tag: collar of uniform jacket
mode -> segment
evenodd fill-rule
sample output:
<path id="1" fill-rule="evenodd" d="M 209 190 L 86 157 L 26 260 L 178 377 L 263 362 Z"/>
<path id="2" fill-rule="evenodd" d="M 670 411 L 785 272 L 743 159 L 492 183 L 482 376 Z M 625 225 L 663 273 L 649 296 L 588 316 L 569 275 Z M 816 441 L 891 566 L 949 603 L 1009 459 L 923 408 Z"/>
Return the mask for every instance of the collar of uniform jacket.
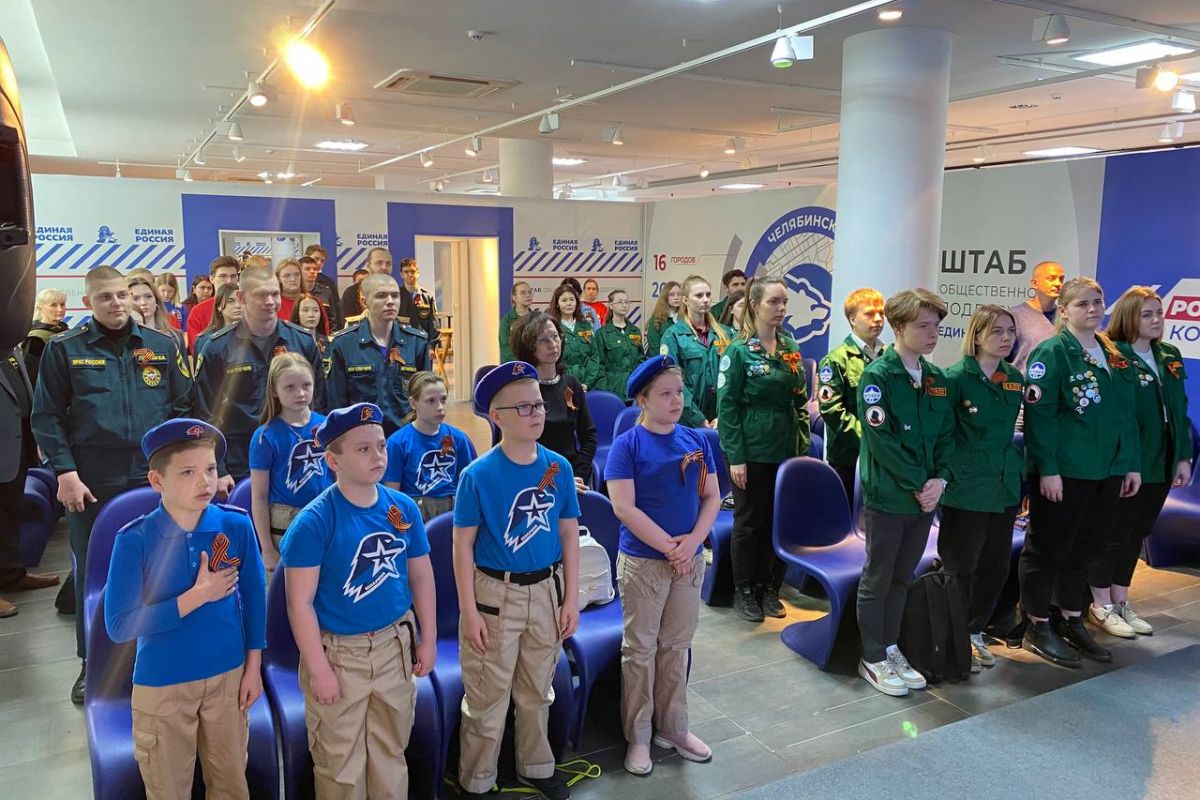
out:
<path id="1" fill-rule="evenodd" d="M 880 363 L 882 367 L 897 374 L 902 374 L 911 382 L 911 377 L 896 349 L 894 347 L 885 349 L 872 363 Z M 921 368 L 922 375 L 925 376 L 929 375 L 930 371 L 928 362 L 923 356 L 919 356 L 919 361 Z"/>
<path id="2" fill-rule="evenodd" d="M 85 334 L 90 345 L 98 342 L 105 337 L 104 331 L 99 323 L 95 322 L 94 318 L 85 324 L 86 326 Z M 130 319 L 130 341 L 136 340 L 140 342 L 144 341 L 144 336 L 141 328 L 136 321 Z"/>
<path id="3" fill-rule="evenodd" d="M 358 337 L 360 346 L 369 345 L 378 347 L 371 332 L 369 319 L 365 317 L 358 324 Z M 389 334 L 389 343 L 401 344 L 400 336 L 402 324 L 398 318 L 392 324 Z"/>

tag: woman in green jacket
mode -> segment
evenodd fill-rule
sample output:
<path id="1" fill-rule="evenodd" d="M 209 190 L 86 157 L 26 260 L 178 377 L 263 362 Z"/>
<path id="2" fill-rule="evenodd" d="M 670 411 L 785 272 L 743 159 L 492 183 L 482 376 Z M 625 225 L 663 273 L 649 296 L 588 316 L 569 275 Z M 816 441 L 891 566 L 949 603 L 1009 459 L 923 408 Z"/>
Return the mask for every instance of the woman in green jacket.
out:
<path id="1" fill-rule="evenodd" d="M 717 381 L 717 406 L 721 446 L 730 467 L 734 500 L 734 522 L 731 538 L 731 560 L 735 586 L 734 609 L 746 621 L 761 622 L 764 616 L 782 618 L 787 615 L 778 595 L 786 569 L 774 552 L 772 540 L 776 475 L 783 460 L 808 453 L 809 431 L 806 382 L 799 345 L 781 326 L 787 312 L 787 289 L 779 278 L 762 278 L 751 283 L 740 335 L 724 352 Z"/>
<path id="2" fill-rule="evenodd" d="M 694 275 L 687 278 L 682 285 L 685 309 L 677 322 L 666 331 L 659 348 L 659 355 L 671 355 L 684 373 L 684 411 L 679 423 L 691 427 L 715 427 L 716 413 L 716 387 L 718 363 L 731 339 L 732 333 L 714 319 L 709 310 L 711 302 L 711 287 L 702 276 Z"/>
<path id="3" fill-rule="evenodd" d="M 614 290 L 608 294 L 608 313 L 606 321 L 595 334 L 597 350 L 601 365 L 602 375 L 595 388 L 610 392 L 621 398 L 626 398 L 626 384 L 634 369 L 645 360 L 643 339 L 639 328 L 628 321 L 629 305 L 628 294 L 622 290 Z"/>
<path id="4" fill-rule="evenodd" d="M 994 666 L 995 658 L 983 641 L 983 629 L 989 620 L 1008 575 L 1011 560 L 1013 524 L 1020 504 L 1020 484 L 1023 470 L 1022 457 L 1013 440 L 1013 430 L 1022 399 L 1023 377 L 1020 371 L 1004 361 L 1016 338 L 1016 322 L 1007 309 L 996 305 L 978 306 L 968 325 L 962 347 L 963 358 L 945 371 L 954 401 L 955 429 L 953 454 L 948 463 L 950 474 L 942 502 L 938 552 L 947 570 L 958 576 L 963 593 L 974 659 L 973 668 Z"/>
<path id="5" fill-rule="evenodd" d="M 665 332 L 678 321 L 683 302 L 683 296 L 681 285 L 675 281 L 668 281 L 662 285 L 654 308 L 646 322 L 646 346 L 645 351 L 647 355 L 659 355 L 661 341 Z"/>
<path id="6" fill-rule="evenodd" d="M 510 340 L 512 326 L 527 317 L 530 312 L 533 301 L 533 292 L 529 283 L 525 281 L 515 281 L 511 293 L 511 310 L 501 319 L 499 330 L 500 363 L 506 363 L 515 360 Z"/>
<path id="7" fill-rule="evenodd" d="M 1136 369 L 1108 338 L 1097 332 L 1106 311 L 1102 289 L 1092 278 L 1078 277 L 1064 283 L 1057 301 L 1059 334 L 1035 347 L 1027 362 L 1024 414 L 1026 458 L 1030 473 L 1030 523 L 1020 560 L 1021 606 L 1028 620 L 1022 647 L 1054 663 L 1078 668 L 1081 654 L 1098 661 L 1111 661 L 1111 653 L 1093 639 L 1082 618 L 1088 563 L 1104 551 L 1113 532 L 1119 498 L 1136 496 L 1141 485 L 1139 446 L 1135 407 Z M 1059 610 L 1051 615 L 1052 602 Z"/>
<path id="8" fill-rule="evenodd" d="M 1157 519 L 1170 489 L 1186 485 L 1191 479 L 1191 442 L 1183 360 L 1177 348 L 1161 341 L 1163 326 L 1162 299 L 1148 286 L 1133 286 L 1115 303 L 1107 334 L 1136 372 L 1135 405 L 1139 437 L 1141 488 L 1134 496 L 1121 499 L 1117 506 L 1116 524 L 1106 549 L 1090 562 L 1087 575 L 1094 600 L 1089 610 L 1092 620 L 1110 634 L 1127 638 L 1154 633 L 1152 626 L 1135 612 L 1128 602 L 1129 588 L 1143 542 Z"/>
<path id="9" fill-rule="evenodd" d="M 580 299 L 573 287 L 567 284 L 562 284 L 554 290 L 550 303 L 549 314 L 560 325 L 562 336 L 562 361 L 566 372 L 574 376 L 581 384 L 585 391 L 598 383 L 602 374 L 598 352 L 595 346 L 594 331 L 590 321 L 581 311 Z"/>

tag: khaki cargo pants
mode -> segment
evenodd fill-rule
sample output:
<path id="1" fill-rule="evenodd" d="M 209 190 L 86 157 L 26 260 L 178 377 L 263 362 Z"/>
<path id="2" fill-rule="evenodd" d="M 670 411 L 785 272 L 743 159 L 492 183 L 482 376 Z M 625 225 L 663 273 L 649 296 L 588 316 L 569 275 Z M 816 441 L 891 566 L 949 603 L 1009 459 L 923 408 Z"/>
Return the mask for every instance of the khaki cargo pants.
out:
<path id="1" fill-rule="evenodd" d="M 563 602 L 562 566 L 555 566 L 550 577 L 538 583 L 524 586 L 490 577 L 477 570 L 474 576 L 476 604 L 486 624 L 489 638 L 488 651 L 481 657 L 460 633 L 460 660 L 465 693 L 461 708 L 459 785 L 466 791 L 480 793 L 489 791 L 496 781 L 498 756 L 511 696 L 515 709 L 515 759 L 518 773 L 524 777 L 541 779 L 553 776 L 556 763 L 548 741 L 549 709 L 555 699 L 552 683 L 561 650 L 558 621 Z"/>
<path id="2" fill-rule="evenodd" d="M 324 631 L 320 632 L 326 656 L 338 679 L 342 696 L 332 705 L 318 704 L 310 689 L 310 673 L 301 659 L 299 680 L 305 697 L 305 712 L 309 746 L 313 758 L 315 792 L 317 800 L 408 800 L 408 772 L 404 751 L 409 741 L 415 709 L 416 690 L 413 676 L 414 616 L 411 610 L 393 624 L 370 633 L 341 636 Z"/>
<path id="3" fill-rule="evenodd" d="M 159 687 L 134 685 L 131 700 L 133 720 L 134 752 L 149 800 L 191 800 L 196 758 L 199 754 L 208 800 L 249 800 L 246 773 L 249 717 L 239 708 L 238 697 L 243 665 L 210 678 Z"/>

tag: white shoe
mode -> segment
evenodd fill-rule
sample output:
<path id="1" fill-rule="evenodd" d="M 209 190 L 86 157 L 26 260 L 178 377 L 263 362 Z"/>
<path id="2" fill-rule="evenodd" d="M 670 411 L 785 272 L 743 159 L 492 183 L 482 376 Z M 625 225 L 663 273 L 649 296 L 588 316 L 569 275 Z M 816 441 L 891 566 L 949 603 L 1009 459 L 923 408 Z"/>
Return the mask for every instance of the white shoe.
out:
<path id="1" fill-rule="evenodd" d="M 996 657 L 989 649 L 984 641 L 982 632 L 971 634 L 970 638 L 973 654 L 973 658 L 979 662 L 983 667 L 993 667 L 996 662 Z"/>
<path id="2" fill-rule="evenodd" d="M 911 689 L 924 689 L 927 685 L 926 680 L 922 674 L 911 666 L 903 654 L 898 649 L 887 655 L 887 660 L 898 677 Z"/>
<path id="3" fill-rule="evenodd" d="M 1136 613 L 1132 608 L 1127 601 L 1116 604 L 1116 609 L 1122 619 L 1136 634 L 1147 635 L 1152 635 L 1154 631 L 1153 627 Z"/>
<path id="4" fill-rule="evenodd" d="M 889 661 L 870 662 L 860 659 L 858 673 L 879 692 L 892 696 L 906 696 L 909 692 L 907 684 L 897 675 Z"/>
<path id="5" fill-rule="evenodd" d="M 1101 607 L 1091 604 L 1089 608 L 1089 615 L 1094 623 L 1108 634 L 1129 639 L 1136 638 L 1136 634 L 1133 628 L 1123 619 L 1121 614 L 1114 604 L 1108 604 Z"/>

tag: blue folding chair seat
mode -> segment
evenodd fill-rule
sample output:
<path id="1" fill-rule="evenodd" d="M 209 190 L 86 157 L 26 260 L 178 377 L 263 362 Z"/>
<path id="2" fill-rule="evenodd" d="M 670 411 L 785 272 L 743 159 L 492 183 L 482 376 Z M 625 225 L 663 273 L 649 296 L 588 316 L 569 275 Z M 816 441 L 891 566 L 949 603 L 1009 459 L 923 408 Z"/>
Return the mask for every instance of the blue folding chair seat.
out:
<path id="1" fill-rule="evenodd" d="M 156 509 L 160 501 L 160 495 L 150 487 L 142 487 L 124 492 L 105 503 L 97 515 L 90 535 L 84 580 L 84 626 L 85 642 L 91 642 L 89 630 L 98 600 L 103 593 L 107 580 L 112 553 L 118 531 L 131 521 Z"/>
<path id="2" fill-rule="evenodd" d="M 600 390 L 588 390 L 586 394 L 586 401 L 597 432 L 597 447 L 593 462 L 597 489 L 603 493 L 604 487 L 603 475 L 608 453 L 614 438 L 614 426 L 617 418 L 627 407 L 623 399 L 612 393 Z"/>
<path id="3" fill-rule="evenodd" d="M 21 519 L 18 524 L 20 558 L 25 568 L 33 568 L 40 564 L 57 519 L 52 499 L 48 496 L 46 486 L 36 478 L 27 476 L 23 498 Z"/>
<path id="4" fill-rule="evenodd" d="M 234 487 L 230 492 L 226 503 L 251 513 L 252 498 L 251 483 L 251 478 L 247 477 L 235 483 Z"/>
<path id="5" fill-rule="evenodd" d="M 1194 424 L 1191 428 L 1192 446 L 1192 480 L 1188 485 L 1171 491 L 1161 512 L 1150 534 L 1144 542 L 1143 555 L 1148 565 L 1158 568 L 1173 566 L 1189 560 L 1200 554 L 1200 485 L 1196 473 L 1200 460 L 1200 436 Z"/>
<path id="6" fill-rule="evenodd" d="M 733 588 L 730 547 L 734 511 L 721 508 L 718 512 L 709 540 L 712 559 L 706 568 L 701 587 L 701 598 L 709 606 L 731 603 Z M 710 428 L 697 428 L 707 438 L 714 457 L 719 496 L 723 498 L 729 494 L 732 486 L 730 475 L 717 431 Z"/>
<path id="7" fill-rule="evenodd" d="M 612 432 L 612 439 L 614 440 L 623 433 L 635 426 L 640 410 L 638 406 L 634 405 L 625 408 L 618 413 L 613 423 Z"/>

